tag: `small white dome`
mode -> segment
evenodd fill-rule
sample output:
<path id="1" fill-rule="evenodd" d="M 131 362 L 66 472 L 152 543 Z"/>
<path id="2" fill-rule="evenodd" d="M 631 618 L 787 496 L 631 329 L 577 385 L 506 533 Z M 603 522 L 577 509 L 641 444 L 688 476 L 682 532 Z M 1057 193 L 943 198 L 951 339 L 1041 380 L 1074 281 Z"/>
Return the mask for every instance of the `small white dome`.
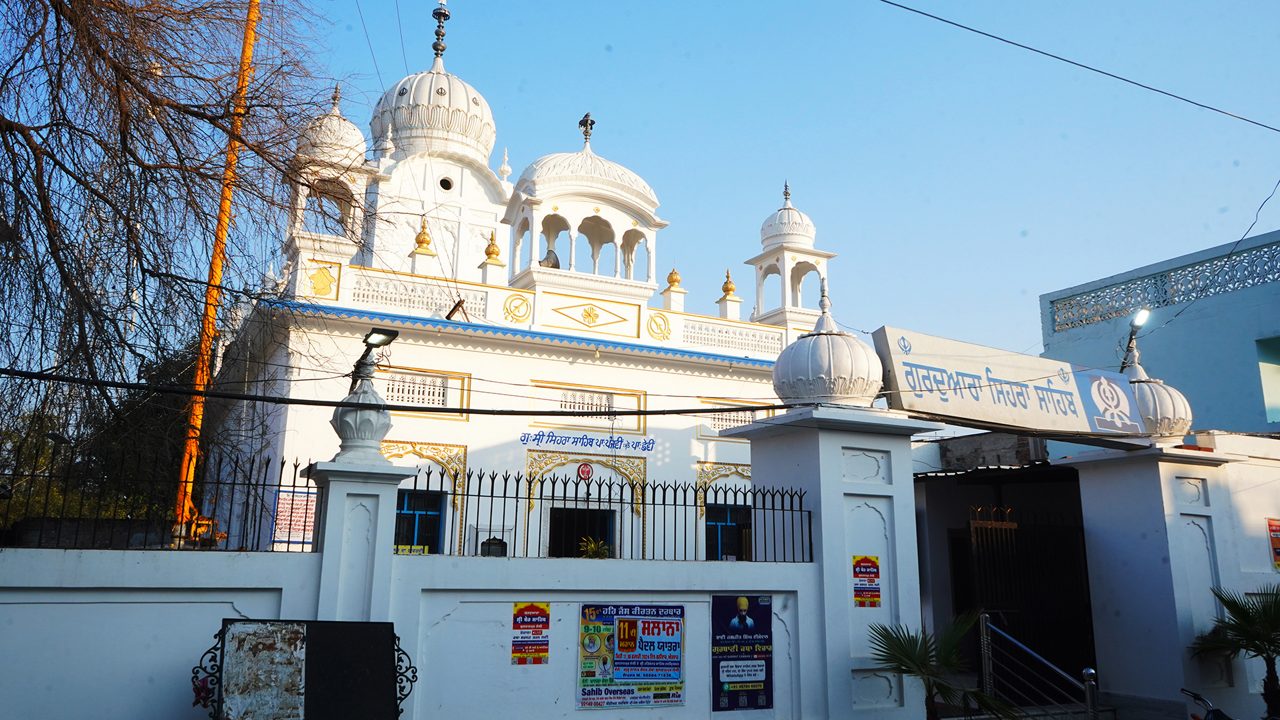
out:
<path id="1" fill-rule="evenodd" d="M 333 97 L 333 105 L 328 112 L 313 120 L 304 128 L 298 139 L 296 155 L 345 167 L 352 167 L 364 164 L 367 146 L 363 135 L 357 126 L 342 115 L 339 108 L 340 92 L 336 88 Z"/>
<path id="2" fill-rule="evenodd" d="M 775 392 L 785 403 L 829 403 L 869 407 L 875 399 L 883 384 L 883 369 L 879 358 L 871 347 L 853 335 L 840 331 L 829 312 L 830 305 L 824 278 L 820 303 L 822 313 L 813 332 L 804 335 L 785 348 L 778 357 L 773 370 L 773 384 Z"/>
<path id="3" fill-rule="evenodd" d="M 1146 431 L 1158 440 L 1181 441 L 1190 429 L 1193 418 L 1191 406 L 1183 394 L 1175 388 L 1157 379 L 1149 378 L 1146 372 L 1138 362 L 1135 346 L 1126 358 L 1124 372 L 1131 384 Z"/>
<path id="4" fill-rule="evenodd" d="M 557 184 L 576 185 L 611 190 L 651 211 L 658 207 L 659 202 L 652 188 L 638 175 L 624 166 L 595 154 L 587 141 L 581 151 L 574 153 L 554 153 L 538 158 L 525 169 L 516 184 L 517 188 L 529 195 L 538 195 L 540 191 Z"/>
<path id="5" fill-rule="evenodd" d="M 791 205 L 789 186 L 784 183 L 784 205 L 765 219 L 761 227 L 761 243 L 766 249 L 783 243 L 808 247 L 814 247 L 816 236 L 816 227 L 806 214 Z"/>
<path id="6" fill-rule="evenodd" d="M 496 127 L 489 104 L 479 92 L 456 76 L 445 72 L 442 59 L 437 56 L 430 70 L 405 77 L 385 92 L 374 108 L 371 126 L 376 151 L 384 154 L 391 151 L 403 154 L 428 152 L 453 151 L 487 166 L 496 139 Z"/>

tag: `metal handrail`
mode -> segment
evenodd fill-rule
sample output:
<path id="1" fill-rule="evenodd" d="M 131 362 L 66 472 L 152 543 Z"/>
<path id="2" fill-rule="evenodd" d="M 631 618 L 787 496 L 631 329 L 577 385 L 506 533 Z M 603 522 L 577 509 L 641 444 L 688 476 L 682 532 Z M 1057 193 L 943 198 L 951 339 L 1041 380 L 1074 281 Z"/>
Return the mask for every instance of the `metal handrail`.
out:
<path id="1" fill-rule="evenodd" d="M 1021 642 L 996 626 L 991 624 L 988 619 L 986 626 L 989 630 L 993 631 L 1040 662 L 1082 692 L 1085 688 L 1084 684 L 1075 679 Z"/>
<path id="2" fill-rule="evenodd" d="M 998 665 L 1002 670 L 1014 671 L 1006 663 L 996 660 L 992 638 L 993 631 L 1005 641 L 1025 653 L 1083 694 L 1082 705 L 1088 720 L 1098 720 L 1098 701 L 1097 672 L 1091 668 L 1084 668 L 1081 675 L 1083 682 L 1075 679 L 1020 641 L 991 623 L 989 615 L 983 612 L 979 617 L 980 623 L 980 647 L 983 676 L 983 692 L 994 696 L 996 689 L 994 671 Z M 1001 649 L 1009 660 L 1020 666 L 1030 675 L 1052 687 L 1048 679 L 1024 663 L 1017 660 L 1008 651 Z M 1048 705 L 1060 708 L 1070 714 L 1068 707 L 1054 700 L 1042 690 L 1035 689 L 1037 693 L 1042 696 Z M 1035 703 L 1034 699 L 1010 687 L 1026 701 Z M 1060 687 L 1057 691 L 1066 696 L 1071 694 Z"/>

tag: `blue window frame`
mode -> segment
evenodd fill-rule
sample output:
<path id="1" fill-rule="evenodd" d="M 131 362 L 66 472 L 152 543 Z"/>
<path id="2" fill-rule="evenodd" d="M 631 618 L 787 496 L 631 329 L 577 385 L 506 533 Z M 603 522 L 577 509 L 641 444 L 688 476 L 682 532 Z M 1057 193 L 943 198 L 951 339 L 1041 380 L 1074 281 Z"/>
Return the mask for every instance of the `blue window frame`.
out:
<path id="1" fill-rule="evenodd" d="M 443 513 L 446 494 L 438 491 L 410 490 L 399 490 L 397 497 L 395 543 L 398 552 L 414 554 L 438 554 L 442 552 L 443 538 Z"/>
<path id="2" fill-rule="evenodd" d="M 750 560 L 752 547 L 751 534 L 752 522 L 751 507 L 744 505 L 714 504 L 708 503 L 705 507 L 705 524 L 707 560 Z"/>

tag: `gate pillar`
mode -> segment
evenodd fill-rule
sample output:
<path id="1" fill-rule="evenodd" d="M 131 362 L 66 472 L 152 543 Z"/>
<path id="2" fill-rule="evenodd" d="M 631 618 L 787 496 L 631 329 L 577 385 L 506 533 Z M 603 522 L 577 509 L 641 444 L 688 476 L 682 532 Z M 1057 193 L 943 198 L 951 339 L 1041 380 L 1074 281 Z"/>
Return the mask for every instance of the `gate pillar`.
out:
<path id="1" fill-rule="evenodd" d="M 875 623 L 921 628 L 920 588 L 911 443 L 912 435 L 941 429 L 940 424 L 908 418 L 905 414 L 872 408 L 820 405 L 793 410 L 722 434 L 751 440 L 752 483 L 756 488 L 797 487 L 807 492 L 806 504 L 813 508 L 813 558 L 820 568 L 821 590 L 817 597 L 798 597 L 802 718 L 924 718 L 923 692 L 917 680 L 902 684 L 902 679 L 872 667 L 867 628 Z M 765 558 L 771 549 L 756 546 L 756 558 Z"/>

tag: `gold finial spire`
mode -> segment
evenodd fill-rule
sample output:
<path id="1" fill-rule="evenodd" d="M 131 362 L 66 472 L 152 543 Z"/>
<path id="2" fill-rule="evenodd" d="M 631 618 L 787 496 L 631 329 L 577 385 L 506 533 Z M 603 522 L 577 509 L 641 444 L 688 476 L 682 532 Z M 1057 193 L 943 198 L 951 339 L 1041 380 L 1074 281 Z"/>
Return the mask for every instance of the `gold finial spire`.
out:
<path id="1" fill-rule="evenodd" d="M 673 288 L 677 288 L 680 286 L 682 279 L 677 270 L 673 267 L 666 278 L 669 287 Z"/>
<path id="2" fill-rule="evenodd" d="M 336 114 L 340 114 L 341 86 L 336 82 L 331 97 L 332 104 L 331 111 Z"/>
<path id="3" fill-rule="evenodd" d="M 446 48 L 444 41 L 445 34 L 445 22 L 449 20 L 451 16 L 444 0 L 441 0 L 437 8 L 432 12 L 432 16 L 437 22 L 437 27 L 435 31 L 436 41 L 431 45 L 436 58 L 441 58 Z"/>
<path id="4" fill-rule="evenodd" d="M 435 254 L 431 247 L 432 239 L 427 228 L 427 218 L 424 214 L 421 219 L 421 224 L 420 229 L 415 237 L 415 252 L 420 254 L 431 255 Z"/>
<path id="5" fill-rule="evenodd" d="M 496 232 L 491 230 L 489 241 L 485 249 L 486 258 L 490 261 L 496 261 L 500 255 L 500 249 L 496 242 Z"/>
<path id="6" fill-rule="evenodd" d="M 589 145 L 590 138 L 596 121 L 591 118 L 590 112 L 587 112 L 579 122 L 579 126 L 584 138 L 584 146 Z"/>
<path id="7" fill-rule="evenodd" d="M 736 286 L 731 277 L 730 271 L 727 268 L 725 276 L 725 281 L 722 285 L 722 291 L 726 297 L 732 297 L 736 289 Z"/>

